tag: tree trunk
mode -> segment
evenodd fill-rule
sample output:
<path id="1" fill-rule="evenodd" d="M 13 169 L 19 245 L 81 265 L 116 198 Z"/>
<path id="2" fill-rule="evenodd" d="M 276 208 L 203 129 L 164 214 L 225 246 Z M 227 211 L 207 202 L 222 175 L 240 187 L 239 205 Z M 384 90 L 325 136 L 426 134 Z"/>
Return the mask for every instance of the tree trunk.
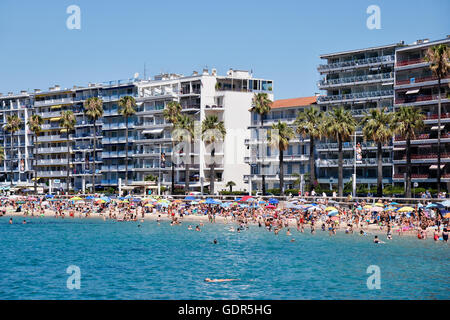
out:
<path id="1" fill-rule="evenodd" d="M 214 152 L 211 152 L 212 164 L 211 163 L 210 174 L 210 185 L 209 189 L 210 191 L 210 195 L 214 195 L 214 190 L 215 172 L 215 163 L 214 158 L 212 154 Z"/>
<path id="2" fill-rule="evenodd" d="M 34 179 L 34 189 L 36 195 L 37 193 L 37 177 L 36 164 L 37 162 L 35 150 L 36 137 L 36 133 L 34 133 L 33 136 L 33 161 L 34 159 L 33 163 Z"/>
<path id="3" fill-rule="evenodd" d="M 378 170 L 377 175 L 377 195 L 378 197 L 382 197 L 383 196 L 382 183 L 383 174 L 382 161 L 382 143 L 380 142 L 378 142 L 377 147 L 377 167 Z"/>
<path id="4" fill-rule="evenodd" d="M 406 171 L 407 175 L 406 180 L 406 191 L 405 189 L 406 198 L 411 198 L 411 154 L 410 139 L 409 136 L 406 140 L 406 157 L 407 155 Z"/>
<path id="5" fill-rule="evenodd" d="M 342 143 L 342 139 L 339 135 L 338 140 L 338 191 L 339 197 L 343 197 L 343 156 Z"/>
<path id="6" fill-rule="evenodd" d="M 312 191 L 314 187 L 315 177 L 315 165 L 314 150 L 314 146 L 315 140 L 314 142 L 314 137 L 310 136 L 310 153 L 309 157 L 310 167 L 310 191 Z"/>
<path id="7" fill-rule="evenodd" d="M 187 163 L 185 163 L 185 191 L 188 192 L 189 192 L 190 172 L 190 165 Z"/>
<path id="8" fill-rule="evenodd" d="M 126 146 L 125 150 L 126 152 L 125 169 L 126 169 L 125 172 L 126 176 L 125 177 L 125 185 L 128 186 L 128 116 L 125 117 L 126 125 Z"/>
<path id="9" fill-rule="evenodd" d="M 441 80 L 439 76 L 438 79 L 438 144 L 437 165 L 437 193 L 439 194 L 441 190 L 441 138 Z"/>
<path id="10" fill-rule="evenodd" d="M 261 140 L 261 144 L 262 160 L 261 165 L 262 183 L 262 195 L 264 196 L 266 195 L 265 178 L 265 166 L 264 168 L 265 152 L 267 150 L 263 150 L 263 147 L 266 148 L 265 143 L 263 143 L 263 136 L 259 137 Z M 263 134 L 263 130 L 264 124 L 263 116 L 261 113 L 260 117 L 261 127 L 261 134 Z"/>
<path id="11" fill-rule="evenodd" d="M 93 170 L 92 187 L 92 193 L 95 193 L 95 189 L 96 173 L 96 121 L 94 118 L 94 132 L 93 149 Z"/>
<path id="12" fill-rule="evenodd" d="M 67 171 L 66 186 L 66 190 L 67 196 L 69 193 L 69 177 L 70 163 L 69 159 L 70 155 L 70 151 L 69 144 L 70 143 L 69 136 L 69 130 L 70 129 L 66 128 L 67 132 Z"/>
<path id="13" fill-rule="evenodd" d="M 284 161 L 284 154 L 283 150 L 279 150 L 279 170 L 280 190 L 281 190 L 280 195 L 283 196 L 285 195 L 284 190 Z"/>

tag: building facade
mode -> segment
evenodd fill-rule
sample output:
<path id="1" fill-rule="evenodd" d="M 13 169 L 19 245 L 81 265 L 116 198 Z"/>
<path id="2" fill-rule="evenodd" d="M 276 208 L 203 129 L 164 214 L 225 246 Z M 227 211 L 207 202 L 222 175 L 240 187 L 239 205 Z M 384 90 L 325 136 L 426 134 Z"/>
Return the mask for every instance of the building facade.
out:
<path id="1" fill-rule="evenodd" d="M 431 42 L 426 39 L 419 41 L 412 45 L 396 49 L 395 64 L 395 97 L 394 106 L 397 111 L 400 106 L 412 106 L 420 109 L 425 117 L 425 127 L 411 142 L 411 161 L 412 181 L 417 187 L 436 188 L 437 178 L 438 108 L 438 79 L 432 74 L 429 63 L 423 60 L 429 47 L 445 43 L 450 48 L 450 38 L 441 40 Z M 441 184 L 444 189 L 450 190 L 450 86 L 450 75 L 442 79 L 441 94 Z M 406 165 L 406 140 L 398 135 L 394 140 L 394 180 L 395 184 L 403 185 L 405 181 Z"/>
<path id="2" fill-rule="evenodd" d="M 322 55 L 319 58 L 326 60 L 326 64 L 319 65 L 318 70 L 322 78 L 318 84 L 318 88 L 327 92 L 318 98 L 318 104 L 321 110 L 325 112 L 342 105 L 351 112 L 356 120 L 360 120 L 370 109 L 380 108 L 388 112 L 393 112 L 395 50 L 403 44 L 399 43 L 389 45 Z M 361 127 L 357 127 L 356 134 L 350 141 L 344 142 L 343 146 L 344 156 L 344 184 L 351 181 L 352 174 L 356 173 L 356 184 L 375 185 L 377 181 L 377 145 L 373 142 L 364 140 Z M 331 187 L 338 182 L 338 147 L 336 141 L 330 140 L 324 140 L 316 146 L 317 151 L 318 183 Z M 393 163 L 392 159 L 393 143 L 383 144 L 383 184 L 392 183 Z M 362 148 L 362 160 L 355 161 L 355 147 L 358 143 Z"/>
<path id="3" fill-rule="evenodd" d="M 2 129 L 0 144 L 5 148 L 6 158 L 2 165 L 1 179 L 3 186 L 9 185 L 12 176 L 14 186 L 33 187 L 33 169 L 37 169 L 38 185 L 45 190 L 65 190 L 67 182 L 75 191 L 84 191 L 95 184 L 96 189 L 117 187 L 128 179 L 128 187 L 142 187 L 148 176 L 158 177 L 163 186 L 170 187 L 172 163 L 175 167 L 175 184 L 183 188 L 186 182 L 184 161 L 172 160 L 172 125 L 163 118 L 163 110 L 171 101 L 180 102 L 183 114 L 189 115 L 195 122 L 197 133 L 189 148 L 174 151 L 191 159 L 189 179 L 190 190 L 199 190 L 208 185 L 212 146 L 214 147 L 215 179 L 216 191 L 224 190 L 226 182 L 233 181 L 237 190 L 245 190 L 249 188 L 243 181 L 243 176 L 249 174 L 251 168 L 244 162 L 245 152 L 245 139 L 249 137 L 246 129 L 250 123 L 250 109 L 254 93 L 265 92 L 272 96 L 273 81 L 255 78 L 249 72 L 230 69 L 225 76 L 219 76 L 214 68 L 211 72 L 205 68 L 202 73 L 195 72 L 189 76 L 174 74 L 162 74 L 146 80 L 132 79 L 90 84 L 86 87 L 63 88 L 55 86 L 46 91 L 36 89 L 33 93 L 23 92 L 19 95 L 0 96 L 0 111 L 4 125 L 9 114 L 18 114 L 23 123 L 21 129 L 13 135 L 11 143 L 11 134 Z M 219 121 L 224 121 L 227 133 L 222 141 L 217 141 L 214 146 L 205 144 L 201 132 L 201 122 L 209 115 L 216 115 Z M 96 132 L 93 124 L 84 113 L 83 103 L 92 96 L 103 99 L 104 116 L 96 122 Z M 137 102 L 136 114 L 129 117 L 127 125 L 123 116 L 119 114 L 119 99 L 125 96 L 133 96 Z M 27 127 L 28 117 L 35 113 L 43 118 L 42 130 L 33 147 L 31 134 Z M 60 126 L 61 112 L 68 110 L 73 111 L 76 117 L 75 131 L 69 133 Z M 126 169 L 126 130 L 128 126 L 128 173 Z M 94 138 L 96 142 L 96 155 L 92 154 Z M 67 167 L 70 175 L 67 181 Z M 93 166 L 94 160 L 96 167 L 95 174 Z"/>
<path id="4" fill-rule="evenodd" d="M 279 177 L 279 153 L 277 149 L 270 146 L 267 142 L 263 144 L 264 131 L 261 131 L 261 117 L 256 113 L 251 111 L 250 139 L 246 140 L 246 144 L 249 151 L 248 156 L 244 159 L 251 167 L 250 175 L 244 177 L 245 182 L 251 183 L 252 190 L 262 190 L 262 175 L 265 174 L 265 184 L 266 190 L 280 188 Z M 310 172 L 309 163 L 309 137 L 304 138 L 296 134 L 294 138 L 290 140 L 289 146 L 284 155 L 284 181 L 285 189 L 300 189 L 301 176 Z M 298 113 L 304 109 L 313 106 L 317 106 L 317 96 L 307 97 L 289 99 L 277 100 L 272 103 L 271 110 L 267 115 L 263 116 L 263 130 L 269 131 L 274 123 L 275 124 L 279 121 L 285 122 L 295 130 L 294 123 Z"/>

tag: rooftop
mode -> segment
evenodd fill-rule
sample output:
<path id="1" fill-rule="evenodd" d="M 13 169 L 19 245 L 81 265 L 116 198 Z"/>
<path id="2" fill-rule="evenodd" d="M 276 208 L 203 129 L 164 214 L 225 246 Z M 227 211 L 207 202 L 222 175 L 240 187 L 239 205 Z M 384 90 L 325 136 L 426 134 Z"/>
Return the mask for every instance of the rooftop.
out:
<path id="1" fill-rule="evenodd" d="M 317 102 L 317 96 L 312 96 L 308 97 L 303 97 L 288 99 L 275 100 L 272 104 L 272 109 L 286 108 L 297 107 L 304 107 L 308 106 L 312 104 L 316 104 Z"/>

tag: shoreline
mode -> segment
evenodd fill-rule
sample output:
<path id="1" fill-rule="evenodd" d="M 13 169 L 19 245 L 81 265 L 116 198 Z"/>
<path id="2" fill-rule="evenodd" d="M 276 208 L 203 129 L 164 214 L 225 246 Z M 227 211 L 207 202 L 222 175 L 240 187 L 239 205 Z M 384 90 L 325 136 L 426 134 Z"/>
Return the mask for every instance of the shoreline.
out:
<path id="1" fill-rule="evenodd" d="M 196 223 L 211 224 L 207 215 L 184 215 L 183 218 L 177 217 L 181 223 Z M 155 221 L 158 219 L 158 215 L 161 215 L 160 219 L 161 221 L 170 222 L 172 219 L 165 213 L 152 213 L 144 215 L 144 218 L 137 218 L 136 223 L 142 220 L 147 221 Z M 368 235 L 387 235 L 387 229 L 380 229 L 379 225 L 371 224 L 362 228 Z M 17 218 L 19 217 L 23 219 L 32 218 L 40 218 L 42 215 L 37 215 L 33 216 L 29 215 L 24 215 L 23 212 L 15 212 L 8 209 L 3 217 Z M 398 232 L 398 225 L 391 230 L 391 232 L 393 237 L 404 236 L 417 236 L 417 229 L 412 229 L 401 233 L 401 236 Z M 67 216 L 62 219 L 95 219 L 110 220 L 109 217 L 105 219 L 103 215 L 96 213 L 94 213 L 87 217 L 83 216 L 81 217 L 77 216 L 73 217 Z M 237 221 L 220 216 L 216 216 L 213 224 L 217 224 L 217 223 L 225 225 L 230 224 L 237 224 Z M 287 219 L 288 227 L 283 227 L 283 229 L 291 228 L 296 231 L 297 229 L 297 224 L 295 219 Z M 427 240 L 429 238 L 433 239 L 434 231 L 437 230 L 433 227 L 428 227 L 426 231 Z M 345 232 L 347 226 L 341 223 L 336 228 L 336 232 Z M 44 217 L 49 218 L 54 218 L 55 214 L 49 210 L 45 210 Z M 321 221 L 319 221 L 314 224 L 316 232 L 321 231 Z M 304 226 L 304 233 L 310 232 L 310 224 L 306 223 Z M 359 233 L 361 229 L 358 227 L 354 227 L 353 234 Z M 248 225 L 258 225 L 257 221 L 249 221 Z M 133 221 L 124 221 L 128 223 Z"/>

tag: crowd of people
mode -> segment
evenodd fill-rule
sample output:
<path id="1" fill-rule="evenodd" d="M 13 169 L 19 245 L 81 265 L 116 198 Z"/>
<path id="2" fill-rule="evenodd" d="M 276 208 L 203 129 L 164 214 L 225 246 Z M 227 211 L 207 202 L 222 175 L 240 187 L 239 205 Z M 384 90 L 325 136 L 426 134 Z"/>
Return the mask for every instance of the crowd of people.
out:
<path id="1" fill-rule="evenodd" d="M 53 216 L 57 218 L 78 218 L 97 217 L 119 221 L 136 221 L 152 217 L 159 221 L 163 218 L 170 220 L 171 225 L 178 225 L 187 217 L 204 217 L 210 223 L 215 223 L 217 218 L 223 222 L 236 224 L 236 228 L 231 227 L 230 231 L 240 232 L 247 229 L 250 224 L 254 224 L 278 235 L 284 228 L 287 236 L 292 236 L 292 228 L 296 228 L 299 233 L 308 232 L 315 235 L 317 229 L 328 233 L 332 237 L 339 229 L 348 234 L 357 233 L 361 235 L 378 234 L 385 234 L 388 241 L 395 236 L 411 234 L 422 240 L 432 237 L 436 241 L 448 241 L 449 216 L 441 206 L 431 206 L 427 204 L 418 204 L 408 210 L 402 210 L 403 207 L 393 202 L 379 200 L 368 203 L 364 201 L 340 204 L 326 198 L 317 199 L 313 204 L 299 198 L 293 198 L 288 202 L 279 203 L 275 198 L 273 202 L 246 196 L 246 201 L 210 202 L 203 200 L 176 200 L 145 198 L 112 199 L 102 200 L 94 197 L 90 200 L 75 200 L 40 197 L 41 198 L 1 198 L 0 215 L 14 214 L 26 217 Z M 380 243 L 378 236 L 373 242 Z M 201 230 L 197 225 L 196 230 Z"/>

